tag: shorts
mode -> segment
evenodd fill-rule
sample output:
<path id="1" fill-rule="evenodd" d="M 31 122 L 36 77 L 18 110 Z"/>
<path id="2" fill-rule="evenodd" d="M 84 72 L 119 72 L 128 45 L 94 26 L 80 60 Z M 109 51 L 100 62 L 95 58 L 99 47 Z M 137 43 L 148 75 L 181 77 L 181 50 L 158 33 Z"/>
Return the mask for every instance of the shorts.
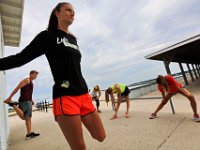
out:
<path id="1" fill-rule="evenodd" d="M 83 116 L 91 113 L 95 111 L 95 108 L 92 102 L 92 97 L 87 93 L 82 95 L 76 96 L 62 96 L 53 100 L 53 112 L 54 116 L 65 115 L 69 116 L 78 115 Z"/>
<path id="2" fill-rule="evenodd" d="M 129 95 L 130 91 L 128 87 L 126 85 L 125 90 L 123 93 L 120 94 L 125 97 Z"/>
<path id="3" fill-rule="evenodd" d="M 27 101 L 23 102 L 19 102 L 19 108 L 23 111 L 24 115 L 25 118 L 32 117 L 32 101 Z"/>

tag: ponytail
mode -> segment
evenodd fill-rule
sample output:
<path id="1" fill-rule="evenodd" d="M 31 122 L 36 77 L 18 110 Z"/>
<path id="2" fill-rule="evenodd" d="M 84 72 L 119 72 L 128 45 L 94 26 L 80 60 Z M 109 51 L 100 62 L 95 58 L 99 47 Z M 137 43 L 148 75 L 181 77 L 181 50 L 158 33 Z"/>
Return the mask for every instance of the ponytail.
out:
<path id="1" fill-rule="evenodd" d="M 105 90 L 105 100 L 108 106 L 109 100 L 109 92 L 108 94 L 107 90 Z"/>
<path id="2" fill-rule="evenodd" d="M 54 9 L 53 9 L 51 14 L 50 17 L 48 26 L 47 30 L 50 31 L 55 31 L 58 27 L 58 20 L 56 14 L 55 14 L 57 10 L 59 12 L 61 7 L 66 4 L 70 4 L 66 2 L 60 2 L 62 3 L 58 3 Z"/>

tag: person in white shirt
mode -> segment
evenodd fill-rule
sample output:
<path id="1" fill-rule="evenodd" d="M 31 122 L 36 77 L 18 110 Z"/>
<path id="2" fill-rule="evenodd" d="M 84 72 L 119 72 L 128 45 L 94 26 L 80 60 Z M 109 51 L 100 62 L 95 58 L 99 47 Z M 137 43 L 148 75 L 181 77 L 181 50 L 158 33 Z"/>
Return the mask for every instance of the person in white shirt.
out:
<path id="1" fill-rule="evenodd" d="M 100 105 L 100 100 L 99 100 L 101 95 L 101 91 L 99 85 L 95 85 L 97 86 L 94 86 L 92 93 L 91 92 L 92 99 L 96 101 L 96 107 L 98 112 L 101 113 L 101 110 L 99 109 Z"/>

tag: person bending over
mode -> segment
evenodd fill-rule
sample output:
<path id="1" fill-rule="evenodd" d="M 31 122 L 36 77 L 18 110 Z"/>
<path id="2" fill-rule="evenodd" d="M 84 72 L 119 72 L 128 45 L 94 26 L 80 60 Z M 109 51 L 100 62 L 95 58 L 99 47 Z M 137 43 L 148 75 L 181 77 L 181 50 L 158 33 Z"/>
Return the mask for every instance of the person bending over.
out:
<path id="1" fill-rule="evenodd" d="M 105 93 L 105 98 L 107 103 L 109 100 L 109 95 L 111 98 L 111 100 L 113 108 L 115 112 L 110 120 L 115 119 L 119 117 L 117 116 L 120 105 L 122 101 L 122 97 L 125 97 L 125 99 L 127 106 L 127 111 L 125 113 L 125 117 L 128 118 L 129 116 L 130 101 L 129 96 L 130 91 L 128 87 L 125 84 L 117 83 L 114 85 L 113 85 L 106 90 Z M 115 105 L 115 101 L 114 94 L 117 94 L 117 105 Z"/>
<path id="2" fill-rule="evenodd" d="M 166 76 L 159 75 L 156 80 L 156 82 L 158 85 L 158 90 L 161 92 L 163 99 L 155 111 L 156 112 L 153 112 L 149 118 L 149 119 L 153 119 L 157 117 L 157 114 L 169 100 L 171 97 L 177 93 L 179 93 L 184 96 L 190 101 L 191 107 L 193 111 L 193 117 L 194 121 L 199 122 L 200 122 L 200 120 L 199 116 L 197 112 L 197 106 L 196 101 L 193 95 L 184 87 L 178 82 L 170 75 L 166 75 Z"/>

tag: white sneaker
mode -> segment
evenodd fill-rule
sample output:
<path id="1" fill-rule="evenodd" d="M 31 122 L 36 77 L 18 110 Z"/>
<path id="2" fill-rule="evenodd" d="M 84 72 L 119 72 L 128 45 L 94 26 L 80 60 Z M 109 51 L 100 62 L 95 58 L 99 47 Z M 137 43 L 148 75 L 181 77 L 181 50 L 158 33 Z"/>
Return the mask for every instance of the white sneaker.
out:
<path id="1" fill-rule="evenodd" d="M 200 122 L 200 118 L 194 118 L 192 119 L 196 122 Z"/>
<path id="2" fill-rule="evenodd" d="M 200 122 L 200 118 L 198 114 L 196 115 L 194 115 L 193 120 L 196 122 Z"/>

